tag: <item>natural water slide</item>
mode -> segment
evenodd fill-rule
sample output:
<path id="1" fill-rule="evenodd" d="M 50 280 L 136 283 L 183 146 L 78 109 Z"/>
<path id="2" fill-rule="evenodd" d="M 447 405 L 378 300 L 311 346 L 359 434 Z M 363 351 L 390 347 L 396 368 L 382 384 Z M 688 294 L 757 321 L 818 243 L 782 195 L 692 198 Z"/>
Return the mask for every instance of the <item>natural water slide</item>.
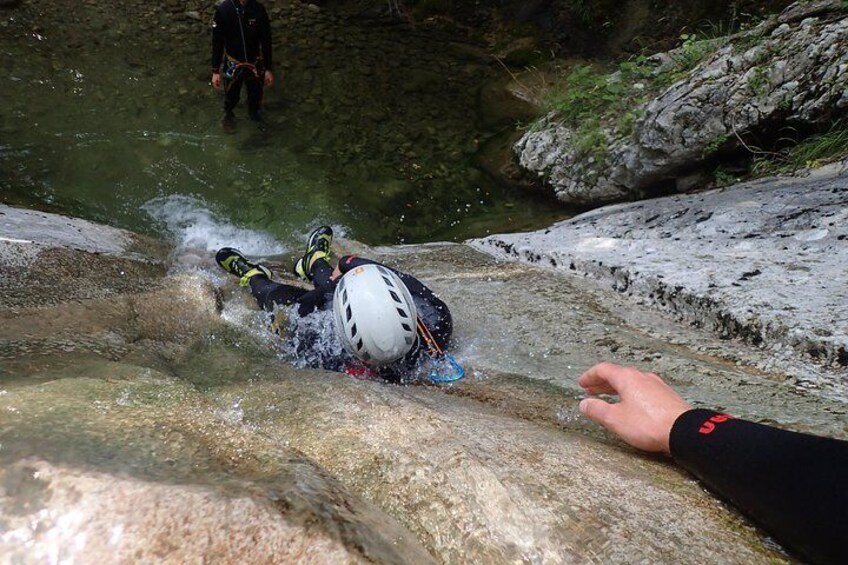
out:
<path id="1" fill-rule="evenodd" d="M 737 414 L 844 437 L 844 404 L 800 391 L 771 375 L 735 366 L 732 347 L 631 305 L 590 284 L 532 266 L 500 263 L 466 246 L 441 244 L 371 249 L 344 244 L 421 276 L 451 305 L 457 322 L 455 351 L 469 375 L 455 386 L 391 385 L 291 365 L 245 292 L 217 271 L 206 248 L 167 245 L 121 231 L 71 219 L 3 207 L 0 221 L 2 256 L 0 351 L 0 509 L 0 553 L 29 563 L 45 559 L 182 561 L 208 559 L 290 562 L 602 562 L 663 561 L 773 562 L 787 559 L 763 534 L 666 460 L 639 455 L 578 417 L 575 378 L 600 358 L 635 364 L 663 373 L 689 400 L 730 410 Z"/>

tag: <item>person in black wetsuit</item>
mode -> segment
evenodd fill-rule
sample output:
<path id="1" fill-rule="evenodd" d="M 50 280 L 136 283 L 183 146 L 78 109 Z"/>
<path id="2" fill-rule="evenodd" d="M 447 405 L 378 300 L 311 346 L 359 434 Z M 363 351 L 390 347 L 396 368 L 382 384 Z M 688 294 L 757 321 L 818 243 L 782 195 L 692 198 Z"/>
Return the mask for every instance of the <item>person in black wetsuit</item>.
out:
<path id="1" fill-rule="evenodd" d="M 412 372 L 421 360 L 421 353 L 429 353 L 427 339 L 432 339 L 442 351 L 449 345 L 453 329 L 452 317 L 448 306 L 430 289 L 415 277 L 371 260 L 348 255 L 340 258 L 335 268 L 329 263 L 332 229 L 323 225 L 313 231 L 309 238 L 306 254 L 295 263 L 294 272 L 303 279 L 312 281 L 314 289 L 309 289 L 273 281 L 271 271 L 261 264 L 251 263 L 236 249 L 226 247 L 216 252 L 216 262 L 228 272 L 240 277 L 242 286 L 248 286 L 261 309 L 272 312 L 279 307 L 290 307 L 297 317 L 305 318 L 314 312 L 332 310 L 337 283 L 343 275 L 364 266 L 375 265 L 394 273 L 408 291 L 423 327 L 416 332 L 414 320 L 410 325 L 414 334 L 427 331 L 402 358 L 389 364 L 378 366 L 366 366 L 351 355 L 339 350 L 327 355 L 322 351 L 313 356 L 322 368 L 359 375 L 374 375 L 390 381 L 398 381 Z M 307 350 L 322 346 L 319 340 L 301 336 L 299 353 L 305 356 L 309 354 Z M 283 329 L 276 320 L 271 327 L 280 334 Z M 329 318 L 325 317 L 326 324 L 332 324 Z"/>
<path id="2" fill-rule="evenodd" d="M 712 410 L 694 409 L 656 375 L 608 363 L 600 363 L 584 373 L 577 382 L 590 394 L 614 394 L 620 396 L 620 403 L 611 404 L 597 398 L 586 398 L 579 403 L 581 412 L 638 449 L 668 454 L 720 496 L 731 502 L 789 549 L 813 563 L 848 564 L 848 442 L 784 430 L 735 418 Z"/>
<path id="3" fill-rule="evenodd" d="M 212 25 L 212 86 L 218 91 L 223 84 L 225 92 L 224 113 L 224 127 L 231 128 L 234 124 L 233 110 L 239 101 L 241 88 L 245 85 L 247 92 L 249 115 L 252 120 L 261 121 L 260 112 L 264 88 L 273 86 L 271 29 L 267 11 L 257 0 L 221 0 L 216 7 Z"/>

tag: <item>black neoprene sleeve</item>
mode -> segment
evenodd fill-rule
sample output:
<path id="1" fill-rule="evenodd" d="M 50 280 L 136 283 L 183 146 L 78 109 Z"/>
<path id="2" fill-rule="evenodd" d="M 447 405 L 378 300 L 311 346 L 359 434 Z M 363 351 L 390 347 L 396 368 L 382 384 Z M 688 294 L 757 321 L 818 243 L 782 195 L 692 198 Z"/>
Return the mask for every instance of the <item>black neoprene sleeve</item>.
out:
<path id="1" fill-rule="evenodd" d="M 723 498 L 727 499 L 789 549 L 813 563 L 848 563 L 848 442 L 789 431 L 730 417 L 711 410 L 695 409 L 682 414 L 673 425 L 670 436 L 670 451 L 675 460 Z"/>

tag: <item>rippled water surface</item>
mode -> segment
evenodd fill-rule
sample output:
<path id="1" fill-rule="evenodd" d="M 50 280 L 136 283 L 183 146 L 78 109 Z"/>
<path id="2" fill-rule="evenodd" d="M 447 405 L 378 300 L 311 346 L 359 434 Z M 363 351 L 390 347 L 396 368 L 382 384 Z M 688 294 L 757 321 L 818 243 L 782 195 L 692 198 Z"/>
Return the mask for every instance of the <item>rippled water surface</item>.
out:
<path id="1" fill-rule="evenodd" d="M 464 238 L 493 232 L 544 226 L 565 214 L 554 202 L 494 181 L 475 165 L 475 151 L 498 130 L 477 125 L 479 88 L 503 73 L 484 60 L 464 58 L 438 31 L 412 30 L 404 23 L 358 19 L 270 1 L 277 46 L 278 84 L 266 94 L 266 130 L 248 121 L 241 106 L 236 134 L 226 135 L 220 126 L 221 98 L 208 84 L 210 6 L 200 5 L 191 19 L 179 10 L 152 11 L 141 4 L 125 3 L 120 10 L 88 2 L 62 12 L 63 2 L 40 6 L 26 4 L 1 13 L 0 51 L 4 58 L 2 125 L 0 131 L 0 189 L 6 202 L 49 208 L 124 227 L 158 233 L 158 227 L 141 206 L 158 196 L 183 195 L 201 199 L 214 211 L 242 225 L 268 231 L 284 241 L 319 222 L 349 226 L 352 237 L 374 244 Z M 318 28 L 322 41 L 313 41 Z"/>

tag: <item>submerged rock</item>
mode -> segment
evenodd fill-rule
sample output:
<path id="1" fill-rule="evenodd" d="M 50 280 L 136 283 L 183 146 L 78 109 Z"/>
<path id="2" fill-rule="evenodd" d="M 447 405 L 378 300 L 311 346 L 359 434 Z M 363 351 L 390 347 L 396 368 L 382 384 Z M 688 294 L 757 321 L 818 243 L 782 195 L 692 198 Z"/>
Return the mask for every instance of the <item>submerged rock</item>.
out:
<path id="1" fill-rule="evenodd" d="M 848 109 L 848 19 L 842 2 L 836 0 L 794 4 L 778 18 L 771 18 L 750 31 L 730 37 L 728 42 L 696 67 L 690 74 L 635 111 L 638 118 L 631 134 L 619 134 L 614 126 L 600 129 L 598 134 L 607 138 L 605 155 L 587 156 L 580 148 L 579 128 L 561 124 L 553 117 L 540 130 L 528 132 L 514 147 L 521 166 L 544 179 L 562 201 L 577 204 L 596 204 L 640 196 L 648 189 L 698 168 L 716 151 L 738 143 L 736 138 L 752 133 L 770 133 L 790 125 L 807 127 L 830 123 Z"/>

